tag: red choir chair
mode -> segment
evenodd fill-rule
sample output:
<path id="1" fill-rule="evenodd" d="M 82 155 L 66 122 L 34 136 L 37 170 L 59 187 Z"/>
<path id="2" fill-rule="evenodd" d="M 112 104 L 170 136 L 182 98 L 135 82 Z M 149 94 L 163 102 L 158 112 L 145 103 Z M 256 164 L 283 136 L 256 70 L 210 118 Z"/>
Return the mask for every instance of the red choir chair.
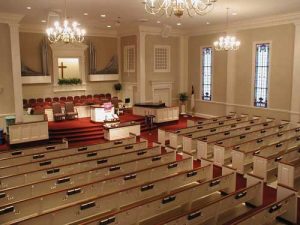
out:
<path id="1" fill-rule="evenodd" d="M 106 99 L 111 100 L 111 94 L 110 93 L 106 93 L 105 96 Z"/>
<path id="2" fill-rule="evenodd" d="M 74 100 L 80 100 L 80 96 L 76 96 L 75 95 Z"/>
<path id="3" fill-rule="evenodd" d="M 99 94 L 95 94 L 94 93 L 93 98 L 98 98 L 99 100 L 100 96 Z"/>
<path id="4" fill-rule="evenodd" d="M 68 96 L 67 99 L 68 102 L 74 101 L 73 97 L 72 96 Z"/>
<path id="5" fill-rule="evenodd" d="M 44 104 L 44 99 L 42 98 L 38 98 L 36 104 L 38 106 L 43 106 Z"/>
<path id="6" fill-rule="evenodd" d="M 88 100 L 89 99 L 92 99 L 94 97 L 91 95 L 87 95 Z"/>
<path id="7" fill-rule="evenodd" d="M 23 99 L 23 108 L 26 109 L 29 107 L 30 107 L 30 105 L 27 99 Z"/>
<path id="8" fill-rule="evenodd" d="M 57 97 L 53 97 L 53 102 L 59 102 L 59 98 Z"/>
<path id="9" fill-rule="evenodd" d="M 82 99 L 86 99 L 86 96 L 85 95 L 81 95 L 80 98 Z"/>
<path id="10" fill-rule="evenodd" d="M 45 102 L 50 103 L 52 102 L 52 99 L 50 97 L 46 97 L 45 100 Z"/>
<path id="11" fill-rule="evenodd" d="M 99 98 L 101 99 L 105 99 L 105 95 L 103 94 L 99 94 Z"/>
<path id="12" fill-rule="evenodd" d="M 67 98 L 65 97 L 60 97 L 59 100 L 61 102 L 66 102 L 67 100 Z"/>
<path id="13" fill-rule="evenodd" d="M 29 100 L 29 104 L 31 108 L 34 108 L 37 104 L 36 103 L 36 99 L 32 99 L 34 98 L 30 99 Z"/>
<path id="14" fill-rule="evenodd" d="M 43 106 L 38 105 L 34 107 L 33 111 L 33 115 L 41 115 L 45 114 L 45 110 Z"/>

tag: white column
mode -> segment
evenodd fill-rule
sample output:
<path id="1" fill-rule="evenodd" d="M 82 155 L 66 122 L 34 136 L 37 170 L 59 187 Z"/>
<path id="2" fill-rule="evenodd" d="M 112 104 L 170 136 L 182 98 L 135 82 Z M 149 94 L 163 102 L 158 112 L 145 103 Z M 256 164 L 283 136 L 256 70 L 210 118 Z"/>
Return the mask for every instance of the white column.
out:
<path id="1" fill-rule="evenodd" d="M 231 112 L 235 111 L 235 107 L 233 106 L 234 102 L 235 91 L 236 69 L 236 51 L 228 51 L 227 56 L 227 79 L 226 98 L 226 104 L 227 102 L 226 109 L 226 113 L 228 114 Z M 235 32 L 231 32 L 230 34 L 235 36 Z"/>
<path id="2" fill-rule="evenodd" d="M 19 24 L 11 23 L 9 23 L 10 33 L 11 47 L 12 67 L 13 80 L 14 94 L 14 100 L 16 119 L 16 123 L 19 123 L 23 122 L 23 98 L 22 89 L 21 68 L 21 59 L 20 54 L 19 33 Z"/>
<path id="3" fill-rule="evenodd" d="M 292 89 L 291 104 L 291 114 L 290 118 L 291 122 L 299 122 L 300 104 L 300 93 L 299 89 L 300 85 L 300 39 L 300 21 L 297 21 L 293 24 L 295 24 L 295 31 L 294 50 L 294 56 L 293 75 Z"/>
<path id="4" fill-rule="evenodd" d="M 179 86 L 179 92 L 187 92 L 188 90 L 188 37 L 186 36 L 180 36 L 180 41 L 179 56 L 179 69 L 180 73 Z"/>
<path id="5" fill-rule="evenodd" d="M 146 43 L 145 42 L 146 33 L 139 31 L 138 35 L 137 36 L 137 62 L 138 60 L 137 67 L 137 79 L 138 99 L 139 102 L 145 102 L 146 96 L 146 80 L 145 61 L 145 56 L 146 58 L 145 51 L 146 51 L 145 46 Z"/>

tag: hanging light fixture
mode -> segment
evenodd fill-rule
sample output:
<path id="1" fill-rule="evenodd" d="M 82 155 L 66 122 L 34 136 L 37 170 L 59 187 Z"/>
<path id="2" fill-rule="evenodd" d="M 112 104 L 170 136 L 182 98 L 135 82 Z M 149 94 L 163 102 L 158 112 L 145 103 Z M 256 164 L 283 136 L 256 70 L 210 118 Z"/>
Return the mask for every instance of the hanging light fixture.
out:
<path id="1" fill-rule="evenodd" d="M 71 23 L 67 20 L 66 7 L 67 4 L 65 0 L 65 17 L 62 26 L 59 21 L 54 21 L 54 26 L 46 29 L 46 34 L 47 32 L 48 39 L 51 43 L 55 43 L 61 41 L 65 43 L 70 43 L 79 42 L 79 43 L 83 42 L 86 31 L 83 29 L 79 29 L 79 24 L 75 21 Z"/>
<path id="2" fill-rule="evenodd" d="M 175 16 L 180 18 L 186 12 L 191 18 L 193 15 L 203 15 L 209 12 L 213 9 L 214 3 L 218 2 L 216 0 L 143 0 L 145 7 L 146 12 L 147 12 L 154 15 L 162 15 L 167 14 L 165 15 L 170 16 L 175 15 Z"/>
<path id="3" fill-rule="evenodd" d="M 233 50 L 238 50 L 241 44 L 239 40 L 237 40 L 235 36 L 228 35 L 224 36 L 226 37 L 222 36 L 216 41 L 214 43 L 215 50 L 220 51 L 226 50 L 224 51 Z M 229 8 L 227 8 L 227 16 L 226 23 L 227 29 L 228 31 L 229 17 Z"/>

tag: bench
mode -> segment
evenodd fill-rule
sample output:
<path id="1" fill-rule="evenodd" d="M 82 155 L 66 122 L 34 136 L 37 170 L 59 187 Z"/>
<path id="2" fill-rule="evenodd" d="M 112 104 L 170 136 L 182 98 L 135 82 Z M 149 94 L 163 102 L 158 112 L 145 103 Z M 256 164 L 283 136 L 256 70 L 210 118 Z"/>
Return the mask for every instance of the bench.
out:
<path id="1" fill-rule="evenodd" d="M 246 126 L 250 123 L 259 123 L 257 122 L 261 120 L 259 118 L 253 119 L 249 121 L 247 117 L 242 117 L 244 118 L 239 118 L 231 119 L 226 121 L 222 121 L 218 122 L 212 126 L 206 126 L 212 124 L 206 124 L 205 127 L 199 125 L 196 130 L 192 131 L 178 132 L 169 132 L 169 137 L 170 141 L 169 145 L 177 149 L 182 147 L 183 137 L 195 138 L 200 133 L 203 135 L 207 135 L 220 132 L 226 131 L 235 128 Z"/>
<path id="2" fill-rule="evenodd" d="M 280 152 L 300 145 L 300 137 L 298 133 L 294 132 L 293 137 L 286 139 L 282 136 L 272 136 L 266 137 L 262 139 L 258 139 L 253 142 L 249 142 L 233 148 L 232 153 L 232 167 L 236 168 L 239 173 L 245 173 L 245 172 L 253 169 L 253 159 L 254 155 L 258 154 L 263 151 L 269 151 Z"/>
<path id="3" fill-rule="evenodd" d="M 12 215 L 8 218 L 10 222 L 19 221 L 23 219 L 27 219 L 31 217 L 35 217 L 38 211 L 38 215 L 46 214 L 59 209 L 64 210 L 68 208 L 80 205 L 80 207 L 88 201 L 91 202 L 96 201 L 101 202 L 102 208 L 105 211 L 117 208 L 149 198 L 153 196 L 160 195 L 164 193 L 168 193 L 177 188 L 182 186 L 189 185 L 210 179 L 204 173 L 212 174 L 212 167 L 210 165 L 203 168 L 178 174 L 157 180 L 152 180 L 151 183 L 145 184 L 137 184 L 136 180 L 140 178 L 134 173 L 124 176 L 122 183 L 118 186 L 117 190 L 111 191 L 108 186 L 113 186 L 109 184 L 104 187 L 103 182 L 90 184 L 83 186 L 77 186 L 69 190 L 65 190 L 21 201 L 2 207 L 2 209 L 12 205 L 17 212 L 13 217 Z M 168 165 L 169 170 L 175 169 L 178 166 L 176 162 Z M 8 222 L 0 216 L 0 220 L 5 223 Z M 100 213 L 100 209 L 98 207 L 98 213 Z M 132 187 L 128 187 L 130 183 Z"/>
<path id="4" fill-rule="evenodd" d="M 108 167 L 86 172 L 74 174 L 67 177 L 63 177 L 59 179 L 53 179 L 32 184 L 4 190 L 1 191 L 3 197 L 0 199 L 1 205 L 5 205 L 24 200 L 65 190 L 72 189 L 79 186 L 95 183 L 102 183 L 102 193 L 115 190 L 118 186 L 123 185 L 124 179 L 122 178 L 133 173 L 137 174 L 137 179 L 134 180 L 138 183 L 145 183 L 149 182 L 153 179 L 159 179 L 184 171 L 193 169 L 193 161 L 191 157 L 183 157 L 183 159 L 177 161 L 175 160 L 163 163 L 164 162 L 146 167 L 142 169 L 135 170 L 135 166 L 123 172 L 122 168 L 128 165 L 129 163 L 119 164 L 120 170 L 109 171 L 112 169 L 117 169 L 116 166 Z M 212 177 L 212 171 L 205 169 L 205 176 Z M 209 162 L 205 164 L 203 163 L 203 167 L 213 165 Z M 152 160 L 156 161 L 160 161 L 158 157 L 153 157 Z M 169 165 L 176 165 L 173 163 L 177 163 L 176 168 Z"/>
<path id="5" fill-rule="evenodd" d="M 208 135 L 192 139 L 185 137 L 183 143 L 184 148 L 190 148 L 197 153 L 197 158 L 210 158 L 215 157 L 214 146 L 217 145 L 228 145 L 228 143 L 239 143 L 239 144 L 254 136 L 253 132 L 260 133 L 260 131 L 267 132 L 265 133 L 272 132 L 268 129 L 277 129 L 277 125 L 274 125 L 272 121 L 271 123 L 262 123 L 251 126 L 244 127 L 230 130 L 212 135 Z"/>
<path id="6" fill-rule="evenodd" d="M 287 222 L 294 224 L 298 223 L 297 222 L 297 193 L 293 190 L 279 184 L 277 190 L 277 198 L 275 202 L 264 207 L 244 217 L 231 224 L 234 225 L 251 225 L 256 224 L 265 225 L 276 224 L 276 219 L 283 219 Z"/>
<path id="7" fill-rule="evenodd" d="M 214 162 L 219 165 L 227 164 L 231 162 L 232 154 L 232 149 L 238 146 L 241 148 L 247 146 L 245 147 L 250 147 L 254 148 L 258 145 L 260 147 L 264 145 L 272 143 L 272 141 L 283 140 L 293 136 L 297 133 L 299 128 L 294 128 L 294 125 L 288 124 L 282 124 L 274 127 L 266 128 L 252 133 L 246 134 L 242 134 L 238 136 L 231 138 L 222 140 L 218 143 L 214 143 L 213 149 L 214 153 Z"/>
<path id="8" fill-rule="evenodd" d="M 2 154 L 0 154 L 0 168 L 12 166 L 34 162 L 60 157 L 77 154 L 81 151 L 82 152 L 88 152 L 117 147 L 136 143 L 136 136 L 131 134 L 131 137 L 115 141 L 111 141 L 103 143 L 85 146 L 83 146 L 76 148 L 68 148 L 67 143 L 65 148 L 63 147 L 59 148 L 55 145 L 56 146 L 49 146 L 46 148 L 37 148 L 33 151 L 27 152 L 27 150 L 14 151 L 13 153 L 19 153 L 13 156 L 7 154 L 6 157 L 2 157 Z M 148 140 L 142 139 L 140 141 L 146 141 Z"/>
<path id="9" fill-rule="evenodd" d="M 105 157 L 124 153 L 144 149 L 148 147 L 148 142 L 149 141 L 145 140 L 140 142 L 124 146 L 115 147 L 107 149 L 102 149 L 89 152 L 86 149 L 78 148 L 76 154 L 61 157 L 57 157 L 47 160 L 41 159 L 31 163 L 21 164 L 16 166 L 12 166 L 0 168 L 0 178 L 2 178 L 18 174 L 28 173 L 36 171 L 43 169 L 47 169 L 61 166 L 71 164 L 79 163 L 85 161 L 91 160 L 91 158 L 97 158 L 97 159 Z"/>

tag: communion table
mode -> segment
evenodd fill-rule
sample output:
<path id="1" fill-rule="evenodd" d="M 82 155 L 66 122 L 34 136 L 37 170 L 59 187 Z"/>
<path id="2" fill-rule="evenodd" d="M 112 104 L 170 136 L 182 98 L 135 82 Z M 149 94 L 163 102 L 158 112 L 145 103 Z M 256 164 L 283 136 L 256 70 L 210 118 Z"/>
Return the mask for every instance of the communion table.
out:
<path id="1" fill-rule="evenodd" d="M 114 112 L 114 108 L 113 106 L 109 107 L 102 106 L 98 105 L 91 105 L 91 121 L 94 122 L 104 122 L 104 121 L 113 119 L 115 114 Z"/>
<path id="2" fill-rule="evenodd" d="M 112 125 L 108 125 L 104 126 L 104 138 L 108 140 L 115 140 L 129 137 L 131 133 L 132 134 L 135 134 L 136 136 L 140 136 L 140 123 L 132 121 L 133 122 L 118 123 L 120 124 Z"/>

